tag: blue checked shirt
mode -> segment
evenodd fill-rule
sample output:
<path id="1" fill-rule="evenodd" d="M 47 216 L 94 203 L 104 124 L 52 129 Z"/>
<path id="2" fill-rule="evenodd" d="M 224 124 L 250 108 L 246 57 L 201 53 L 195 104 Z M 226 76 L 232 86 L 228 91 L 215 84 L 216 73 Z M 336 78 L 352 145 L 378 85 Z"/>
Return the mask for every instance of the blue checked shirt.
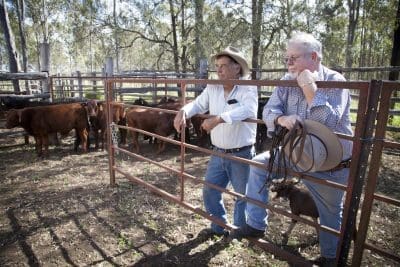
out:
<path id="1" fill-rule="evenodd" d="M 292 115 L 297 114 L 303 119 L 308 119 L 320 122 L 328 127 L 334 132 L 352 135 L 353 133 L 350 120 L 350 93 L 348 89 L 330 88 L 318 88 L 315 94 L 312 104 L 309 106 L 301 88 L 299 87 L 285 87 L 276 87 L 263 111 L 263 119 L 267 126 L 269 137 L 275 129 L 274 121 L 280 115 Z M 345 81 L 345 78 L 339 73 L 329 69 L 320 64 L 320 68 L 317 80 L 324 81 Z M 340 139 L 343 147 L 343 159 L 347 159 L 351 157 L 352 147 L 352 141 L 348 140 Z M 281 80 L 290 80 L 289 76 L 285 75 Z"/>

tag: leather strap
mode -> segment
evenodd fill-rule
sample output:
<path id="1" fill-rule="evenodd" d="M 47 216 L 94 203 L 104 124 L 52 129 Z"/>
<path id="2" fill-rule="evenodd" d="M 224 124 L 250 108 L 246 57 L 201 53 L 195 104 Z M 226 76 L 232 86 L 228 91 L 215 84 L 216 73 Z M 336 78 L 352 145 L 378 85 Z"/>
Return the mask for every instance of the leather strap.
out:
<path id="1" fill-rule="evenodd" d="M 350 168 L 351 163 L 351 159 L 346 159 L 348 160 L 344 160 L 340 162 L 337 166 L 327 171 L 331 171 L 332 172 L 340 170 L 346 168 Z"/>

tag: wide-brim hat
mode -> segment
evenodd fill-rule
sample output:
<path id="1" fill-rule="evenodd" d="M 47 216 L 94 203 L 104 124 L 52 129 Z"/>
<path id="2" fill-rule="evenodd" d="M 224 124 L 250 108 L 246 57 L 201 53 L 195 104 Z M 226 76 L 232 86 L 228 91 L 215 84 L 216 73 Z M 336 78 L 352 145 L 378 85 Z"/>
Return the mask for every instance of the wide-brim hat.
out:
<path id="1" fill-rule="evenodd" d="M 242 76 L 247 76 L 250 72 L 250 70 L 247 61 L 244 56 L 237 48 L 230 46 L 229 46 L 223 50 L 224 51 L 218 53 L 211 56 L 211 60 L 214 61 L 215 61 L 216 58 L 222 56 L 228 56 L 232 58 L 241 66 L 242 72 Z"/>
<path id="2" fill-rule="evenodd" d="M 302 124 L 303 129 L 307 135 L 302 135 L 298 134 L 292 143 L 292 147 L 289 141 L 284 148 L 284 152 L 289 161 L 295 165 L 294 168 L 298 168 L 302 171 L 308 171 L 312 172 L 323 171 L 327 171 L 337 166 L 341 162 L 343 155 L 343 150 L 342 145 L 337 135 L 324 125 L 318 122 L 311 120 L 304 120 Z M 303 149 L 301 149 L 302 141 L 304 141 L 303 145 Z M 304 137 L 306 140 L 299 140 Z"/>

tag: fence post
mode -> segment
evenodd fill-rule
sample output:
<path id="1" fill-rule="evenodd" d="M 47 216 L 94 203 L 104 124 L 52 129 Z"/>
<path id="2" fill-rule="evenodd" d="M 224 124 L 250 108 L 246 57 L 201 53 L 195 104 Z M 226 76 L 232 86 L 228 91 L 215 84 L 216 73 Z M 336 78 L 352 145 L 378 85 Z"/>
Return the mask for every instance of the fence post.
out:
<path id="1" fill-rule="evenodd" d="M 94 79 L 92 81 L 93 89 L 92 87 L 93 93 L 94 91 L 97 96 L 97 81 L 98 80 Z M 96 77 L 96 72 L 92 72 L 91 75 L 94 77 Z"/>
<path id="2" fill-rule="evenodd" d="M 81 73 L 80 71 L 76 71 L 78 79 L 78 86 L 79 96 L 80 100 L 83 100 L 83 91 L 82 80 Z"/>
<path id="3" fill-rule="evenodd" d="M 200 59 L 199 66 L 198 79 L 208 79 L 208 63 L 207 59 L 203 58 L 204 59 Z M 196 84 L 195 87 L 195 97 L 197 97 L 205 87 L 207 85 L 201 84 Z"/>
<path id="4" fill-rule="evenodd" d="M 113 76 L 114 72 L 113 59 L 112 57 L 107 57 L 106 60 L 104 68 L 104 75 L 102 75 L 106 77 L 106 79 Z M 112 85 L 112 89 L 114 92 L 115 87 L 115 83 L 113 83 Z M 107 91 L 104 91 L 104 96 L 108 95 L 107 94 Z M 113 95 L 113 99 L 115 99 L 114 93 Z M 106 87 L 103 88 L 106 90 Z M 109 100 L 112 101 L 112 99 Z"/>
<path id="5" fill-rule="evenodd" d="M 113 57 L 107 57 L 103 70 L 103 77 L 105 77 L 104 82 L 103 80 L 104 86 L 104 95 L 106 103 L 107 119 L 107 145 L 109 149 L 108 157 L 109 163 L 110 185 L 114 187 L 115 185 L 115 172 L 114 168 L 115 162 L 115 157 L 114 153 L 115 151 L 113 147 L 110 126 L 111 128 L 112 118 L 111 106 L 110 102 L 115 98 L 114 88 L 115 90 L 115 85 L 114 81 L 111 86 L 107 81 L 108 78 L 113 76 L 114 69 L 113 64 Z M 109 92 L 112 90 L 114 92 Z"/>
<path id="6" fill-rule="evenodd" d="M 40 71 L 43 72 L 47 72 L 47 74 L 49 74 L 50 62 L 50 47 L 49 43 L 41 43 L 39 44 L 40 62 Z M 50 92 L 49 87 L 49 80 L 48 82 L 49 77 L 46 79 L 42 80 L 42 93 L 48 93 Z M 51 94 L 49 100 L 51 103 L 52 101 Z"/>
<path id="7" fill-rule="evenodd" d="M 346 266 L 350 247 L 356 222 L 357 210 L 358 212 L 366 172 L 368 165 L 368 160 L 372 143 L 371 140 L 375 126 L 375 120 L 377 115 L 377 111 L 382 83 L 381 81 L 371 80 L 368 91 L 367 106 L 365 116 L 361 123 L 357 123 L 357 127 L 361 125 L 361 129 L 355 129 L 361 133 L 355 136 L 360 138 L 354 141 L 359 143 L 360 147 L 357 159 L 352 160 L 352 165 L 355 164 L 355 174 L 350 173 L 350 176 L 355 178 L 348 181 L 348 187 L 352 187 L 350 194 L 346 195 L 346 200 L 344 206 L 349 208 L 345 209 L 341 229 L 341 233 L 342 241 L 339 249 L 338 266 Z"/>
<path id="8" fill-rule="evenodd" d="M 207 79 L 208 77 L 208 63 L 207 59 L 200 59 L 200 63 L 199 74 L 198 78 L 201 79 Z"/>

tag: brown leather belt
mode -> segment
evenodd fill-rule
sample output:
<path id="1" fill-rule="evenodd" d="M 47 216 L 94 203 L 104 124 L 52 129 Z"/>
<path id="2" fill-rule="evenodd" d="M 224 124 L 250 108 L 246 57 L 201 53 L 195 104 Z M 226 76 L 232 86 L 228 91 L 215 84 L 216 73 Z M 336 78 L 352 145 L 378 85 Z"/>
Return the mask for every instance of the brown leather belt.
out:
<path id="1" fill-rule="evenodd" d="M 239 148 L 225 149 L 219 148 L 215 146 L 213 146 L 214 149 L 221 152 L 226 153 L 237 153 L 243 151 L 243 150 L 251 148 L 254 145 L 247 145 L 249 146 L 244 146 Z"/>
<path id="2" fill-rule="evenodd" d="M 346 168 L 350 168 L 351 160 L 352 159 L 346 159 L 348 160 L 344 160 L 340 162 L 337 166 L 327 171 L 331 171 L 331 172 L 340 170 Z"/>

